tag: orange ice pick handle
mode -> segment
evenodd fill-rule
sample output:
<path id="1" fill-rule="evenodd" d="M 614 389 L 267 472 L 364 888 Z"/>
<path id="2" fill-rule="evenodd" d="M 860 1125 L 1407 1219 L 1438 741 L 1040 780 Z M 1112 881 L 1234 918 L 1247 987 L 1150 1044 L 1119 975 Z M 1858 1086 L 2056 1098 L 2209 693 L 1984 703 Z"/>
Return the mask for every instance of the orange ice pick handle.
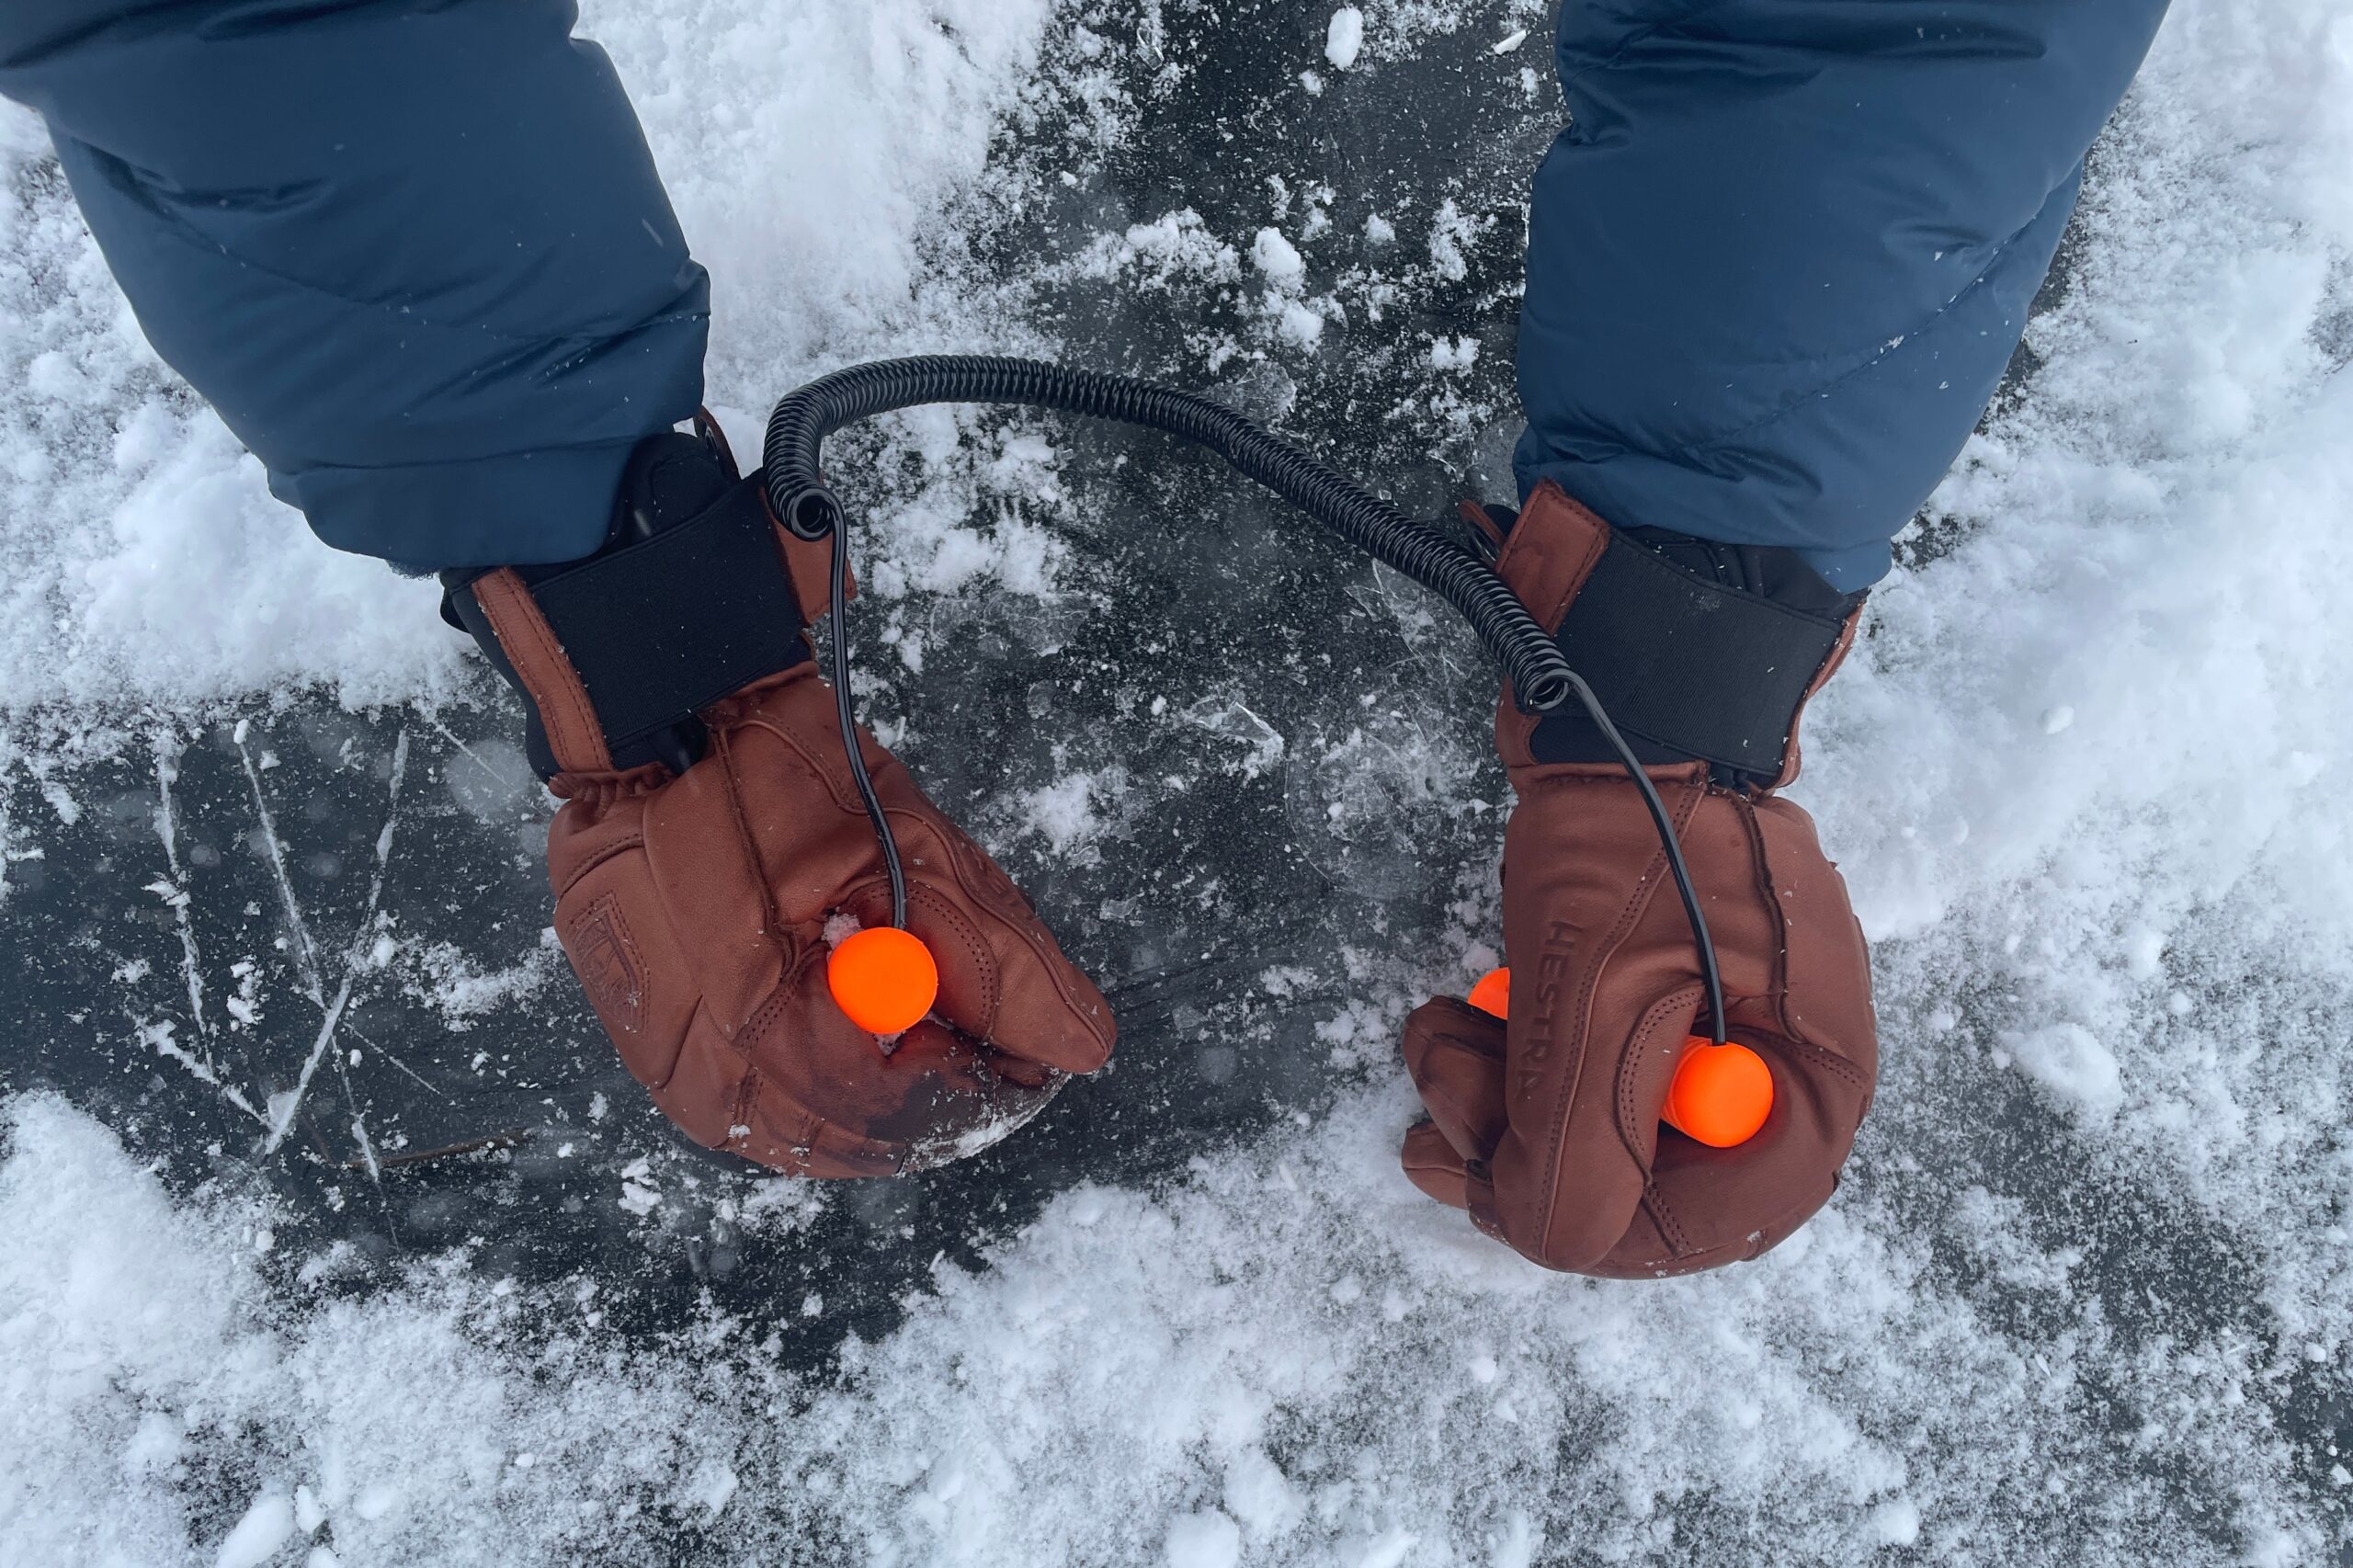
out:
<path id="1" fill-rule="evenodd" d="M 1768 1119 L 1775 1098 L 1770 1069 L 1755 1051 L 1733 1041 L 1721 1046 L 1695 1034 L 1687 1040 L 1661 1115 L 1666 1124 L 1698 1142 L 1715 1147 L 1734 1147 L 1754 1136 Z M 1499 968 L 1480 978 L 1468 995 L 1469 1004 L 1501 1019 L 1508 1016 L 1509 969 Z"/>
<path id="2" fill-rule="evenodd" d="M 827 979 L 832 995 L 846 1015 L 861 1028 L 879 1036 L 895 1036 L 913 1027 L 929 1012 L 938 995 L 938 973 L 935 960 L 922 941 L 907 931 L 888 926 L 857 930 L 833 949 L 828 960 Z"/>
<path id="3" fill-rule="evenodd" d="M 1734 1041 L 1718 1046 L 1701 1036 L 1688 1039 L 1661 1115 L 1668 1126 L 1702 1143 L 1724 1149 L 1745 1142 L 1761 1129 L 1772 1109 L 1775 1090 L 1769 1068 L 1756 1051 Z"/>
<path id="4" fill-rule="evenodd" d="M 1467 999 L 1471 1005 L 1501 1019 L 1508 1017 L 1509 972 L 1508 968 L 1497 968 L 1485 974 L 1472 987 Z"/>

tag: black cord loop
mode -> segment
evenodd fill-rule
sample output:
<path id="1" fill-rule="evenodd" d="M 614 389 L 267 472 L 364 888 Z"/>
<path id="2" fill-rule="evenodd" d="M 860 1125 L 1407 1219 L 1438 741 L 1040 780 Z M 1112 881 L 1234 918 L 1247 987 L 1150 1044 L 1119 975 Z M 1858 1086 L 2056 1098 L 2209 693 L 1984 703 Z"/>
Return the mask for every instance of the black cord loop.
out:
<path id="1" fill-rule="evenodd" d="M 1124 376 L 1073 369 L 1023 358 L 978 356 L 929 356 L 869 363 L 833 372 L 784 397 L 770 417 L 763 449 L 769 498 L 779 519 L 802 539 L 818 539 L 839 510 L 820 475 L 820 449 L 825 437 L 847 423 L 902 408 L 934 403 L 1013 403 L 1053 409 L 1158 429 L 1214 450 L 1238 471 L 1296 506 L 1355 547 L 1431 588 L 1461 612 L 1511 680 L 1516 700 L 1524 711 L 1549 712 L 1569 699 L 1568 665 L 1551 638 L 1486 566 L 1461 545 L 1407 517 L 1317 458 L 1211 398 Z"/>
<path id="2" fill-rule="evenodd" d="M 893 835 L 867 773 L 856 737 L 845 622 L 847 550 L 841 504 L 821 475 L 824 439 L 848 423 L 903 408 L 938 403 L 1010 403 L 1063 411 L 1162 430 L 1216 451 L 1238 472 L 1293 504 L 1359 550 L 1430 588 L 1461 611 L 1506 675 L 1521 711 L 1546 713 L 1574 699 L 1608 740 L 1644 802 L 1665 854 L 1699 951 L 1713 1040 L 1724 1042 L 1724 1010 L 1716 952 L 1671 820 L 1654 787 L 1586 682 L 1570 667 L 1555 642 L 1487 563 L 1463 546 L 1405 515 L 1315 457 L 1211 398 L 1121 375 L 1066 369 L 1042 361 L 992 356 L 925 356 L 857 365 L 824 376 L 782 398 L 770 415 L 763 447 L 765 483 L 775 517 L 796 536 L 812 541 L 832 534 L 831 652 L 837 711 L 852 771 L 883 850 L 892 887 L 893 925 L 904 928 L 905 881 Z"/>

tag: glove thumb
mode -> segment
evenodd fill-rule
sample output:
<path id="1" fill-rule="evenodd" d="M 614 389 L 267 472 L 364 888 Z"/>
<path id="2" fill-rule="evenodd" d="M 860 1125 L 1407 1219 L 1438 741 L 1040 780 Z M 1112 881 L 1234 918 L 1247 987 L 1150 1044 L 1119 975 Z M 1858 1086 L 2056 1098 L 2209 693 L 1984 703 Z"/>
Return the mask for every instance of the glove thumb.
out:
<path id="1" fill-rule="evenodd" d="M 1431 1119 L 1408 1131 L 1401 1157 L 1406 1176 L 1427 1194 L 1442 1202 L 1475 1212 L 1493 1209 L 1485 1165 L 1506 1129 L 1505 1085 L 1506 1031 L 1502 1021 L 1458 998 L 1439 997 L 1427 1002 L 1407 1017 L 1402 1042 L 1405 1064 Z"/>

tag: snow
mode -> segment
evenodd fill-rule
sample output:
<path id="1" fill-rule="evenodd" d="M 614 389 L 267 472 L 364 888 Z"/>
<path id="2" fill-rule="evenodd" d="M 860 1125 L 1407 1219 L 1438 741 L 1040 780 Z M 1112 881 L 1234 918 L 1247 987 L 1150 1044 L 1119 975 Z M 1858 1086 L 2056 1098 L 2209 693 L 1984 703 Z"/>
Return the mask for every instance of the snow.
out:
<path id="1" fill-rule="evenodd" d="M 1442 371 L 1466 369 L 1475 363 L 1480 348 L 1480 341 L 1474 336 L 1466 335 L 1459 338 L 1434 337 L 1431 341 L 1428 355 L 1428 363 L 1433 370 Z"/>
<path id="2" fill-rule="evenodd" d="M 1334 11 L 1328 25 L 1324 51 L 1325 57 L 1336 70 L 1347 71 L 1356 63 L 1363 45 L 1365 31 L 1365 16 L 1360 8 L 1349 5 Z"/>
<path id="3" fill-rule="evenodd" d="M 1252 257 L 1255 266 L 1272 279 L 1281 283 L 1295 281 L 1303 275 L 1304 264 L 1300 252 L 1279 230 L 1268 227 L 1260 230 L 1253 242 Z"/>
<path id="4" fill-rule="evenodd" d="M 1483 226 L 1462 212 L 1451 197 L 1442 200 L 1433 222 L 1429 245 L 1429 258 L 1441 278 L 1459 282 L 1469 275 L 1463 249 L 1478 238 Z"/>
<path id="5" fill-rule="evenodd" d="M 295 1510 L 290 1499 L 280 1494 L 266 1493 L 256 1497 L 250 1507 L 223 1540 L 215 1558 L 215 1568 L 262 1568 L 296 1530 Z"/>
<path id="6" fill-rule="evenodd" d="M 2001 1037 L 2005 1049 L 2028 1072 L 2063 1101 L 2092 1114 L 2112 1113 L 2123 1104 L 2124 1094 L 2119 1057 L 2093 1031 L 2080 1024 L 2063 1023 L 2039 1029 L 2007 1032 Z"/>
<path id="7" fill-rule="evenodd" d="M 536 949 L 523 961 L 495 970 L 484 970 L 464 950 L 448 942 L 423 943 L 411 949 L 398 949 L 387 960 L 397 964 L 407 992 L 439 1013 L 444 1028 L 454 1034 L 470 1029 L 485 1013 L 534 996 L 543 988 L 569 974 L 551 926 L 545 929 Z"/>
<path id="8" fill-rule="evenodd" d="M 1168 1568 L 1233 1568 L 1241 1561 L 1242 1533 L 1233 1519 L 1214 1509 L 1182 1516 L 1171 1523 L 1165 1551 Z"/>
<path id="9" fill-rule="evenodd" d="M 2344 1552 L 2353 1107 L 2353 806 L 2342 585 L 2353 577 L 2353 20 L 2326 0 L 2179 0 L 2142 82 L 2098 154 L 2065 292 L 2031 330 L 2040 369 L 1972 445 L 1870 610 L 1869 636 L 1810 718 L 1802 785 L 1875 942 L 1887 1073 L 1847 1186 L 1827 1213 L 1757 1266 L 1639 1288 L 1540 1276 L 1417 1196 L 1393 1163 L 1412 1106 L 1392 1055 L 1411 977 L 1464 978 L 1494 959 L 1491 872 L 1470 867 L 1459 941 L 1433 955 L 1358 933 L 1359 997 L 1312 1017 L 1300 1067 L 1330 1080 L 1314 1108 L 1148 1179 L 1073 1179 L 1039 1212 L 935 1265 L 899 1318 L 811 1366 L 775 1346 L 773 1323 L 713 1307 L 687 1330 L 647 1335 L 604 1320 L 592 1284 L 520 1285 L 457 1244 L 358 1290 L 225 1157 L 210 1181 L 171 1187 L 136 1139 L 49 1092 L 16 1095 L 0 1150 L 0 1561 L 62 1564 L 665 1562 L 688 1529 L 710 1560 L 976 1563 L 1537 1562 L 1708 1560 L 2328 1563 Z M 11 789 L 0 798 L 0 869 L 29 876 L 48 837 L 117 805 L 76 787 L 51 728 L 296 700 L 301 686 L 426 714 L 478 688 L 424 589 L 313 545 L 221 430 L 151 359 L 41 162 L 39 130 L 9 110 L 0 138 L 16 196 L 0 206 L 0 548 L 10 630 L 0 645 Z M 587 18 L 627 76 L 719 297 L 711 393 L 746 447 L 767 396 L 813 369 L 877 352 L 1052 341 L 977 273 L 942 212 L 991 180 L 999 131 L 1040 123 L 1022 85 L 1050 66 L 1074 168 L 1138 111 L 1097 74 L 1161 29 L 1088 12 L 1091 52 L 1042 1 L 605 0 Z M 1093 212 L 1040 276 L 1094 276 L 1169 305 L 1236 290 L 1256 324 L 1224 352 L 1302 380 L 1319 343 L 1393 336 L 1450 382 L 1495 369 L 1472 321 L 1366 323 L 1358 306 L 1419 270 L 1459 283 L 1485 229 L 1468 191 L 1381 199 L 1363 233 L 1412 236 L 1326 315 L 1280 211 L 1215 222 L 1177 198 Z M 1072 590 L 1059 428 L 926 413 L 878 434 L 904 477 L 878 529 L 861 623 L 913 676 L 964 596 L 1023 596 L 1041 647 L 1101 607 Z M 1324 733 L 1270 724 L 1267 676 L 1234 668 L 1227 687 L 1175 691 L 1157 722 L 1203 746 L 1199 781 L 1329 775 L 1300 852 L 1376 903 L 1420 872 L 1406 823 L 1464 783 L 1443 736 L 1402 699 Z M 1114 862 L 1149 813 L 1142 772 L 1074 737 L 1051 771 L 992 802 L 1000 838 Z M 378 964 L 460 1030 L 562 978 L 535 926 L 485 954 L 410 926 Z M 1326 100 L 1411 70 L 1417 43 L 1461 23 L 1482 59 L 1532 7 L 1372 6 L 1383 69 L 1334 78 Z M 597 1201 L 651 1230 L 693 1196 L 669 1166 L 605 1166 Z M 527 783 L 491 756 L 457 801 L 483 824 L 518 823 Z M 145 1061 L 194 1085 L 202 1041 L 164 1018 Z M 781 1180 L 748 1201 L 789 1231 L 822 1202 Z M 178 898 L 194 837 L 156 839 L 131 821 Z M 1331 18 L 1329 64 L 1353 66 L 1367 21 L 1353 6 Z M 795 1286 L 773 1316 L 819 1323 L 837 1297 Z M 1268 953 L 1259 990 L 1302 994 L 1305 972 Z M 73 1048 L 101 1051 L 114 999 L 96 997 Z"/>
<path id="10" fill-rule="evenodd" d="M 1267 308 L 1277 324 L 1279 333 L 1286 340 L 1302 347 L 1311 347 L 1320 341 L 1325 326 L 1325 316 L 1311 304 L 1298 301 L 1269 295 Z"/>
<path id="11" fill-rule="evenodd" d="M 1099 771 L 1074 773 L 1029 793 L 1025 802 L 1025 827 L 1043 837 L 1058 856 L 1068 858 L 1089 853 L 1110 824 L 1105 817 L 1105 806 L 1115 806 L 1127 788 L 1126 769 L 1115 766 Z"/>

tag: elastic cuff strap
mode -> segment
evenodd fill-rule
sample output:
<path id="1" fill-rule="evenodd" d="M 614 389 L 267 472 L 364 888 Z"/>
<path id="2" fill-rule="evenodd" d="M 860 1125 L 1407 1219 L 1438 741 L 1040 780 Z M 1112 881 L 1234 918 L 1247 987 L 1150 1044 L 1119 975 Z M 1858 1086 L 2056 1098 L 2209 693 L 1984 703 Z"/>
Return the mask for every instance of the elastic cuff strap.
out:
<path id="1" fill-rule="evenodd" d="M 1669 750 L 1770 779 L 1781 775 L 1801 710 L 1841 639 L 1846 620 L 1802 611 L 1696 575 L 1611 528 L 1607 545 L 1564 612 L 1555 641 L 1567 661 L 1585 677 L 1620 730 Z M 1537 760 L 1548 760 L 1541 724 L 1530 743 Z"/>
<path id="2" fill-rule="evenodd" d="M 786 669 L 806 655 L 800 633 L 808 619 L 756 476 L 742 481 L 708 511 L 644 540 L 525 585 L 510 571 L 490 574 L 467 588 L 519 671 L 551 663 L 541 632 L 552 636 L 555 661 L 567 665 L 573 680 L 524 681 L 555 739 L 549 706 L 566 710 L 584 693 L 605 752 L 613 755 L 756 680 Z M 528 594 L 529 607 L 489 600 Z"/>

